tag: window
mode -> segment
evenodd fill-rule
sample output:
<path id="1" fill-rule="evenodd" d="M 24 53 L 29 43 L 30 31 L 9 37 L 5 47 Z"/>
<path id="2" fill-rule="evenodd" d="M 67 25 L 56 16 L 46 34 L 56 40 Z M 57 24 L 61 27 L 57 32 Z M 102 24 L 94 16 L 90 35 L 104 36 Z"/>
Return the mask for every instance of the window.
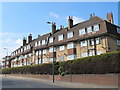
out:
<path id="1" fill-rule="evenodd" d="M 70 49 L 75 48 L 75 44 L 71 43 L 73 44 L 67 44 L 67 49 Z"/>
<path id="2" fill-rule="evenodd" d="M 87 46 L 87 41 L 81 41 L 81 47 L 86 46 Z"/>
<path id="3" fill-rule="evenodd" d="M 89 42 L 91 46 L 94 45 L 94 39 L 90 39 Z"/>
<path id="4" fill-rule="evenodd" d="M 39 64 L 37 59 L 36 61 L 35 59 L 35 64 Z"/>
<path id="5" fill-rule="evenodd" d="M 94 51 L 90 52 L 89 51 L 89 56 L 91 56 L 95 55 Z"/>
<path id="6" fill-rule="evenodd" d="M 96 44 L 100 44 L 100 38 L 98 38 L 100 37 L 96 38 Z"/>
<path id="7" fill-rule="evenodd" d="M 58 41 L 64 40 L 63 39 L 63 34 L 62 34 L 58 36 Z"/>
<path id="8" fill-rule="evenodd" d="M 87 57 L 88 55 L 88 53 L 86 51 L 85 53 L 81 53 L 81 57 Z"/>
<path id="9" fill-rule="evenodd" d="M 42 40 L 42 45 L 46 44 L 45 40 Z"/>
<path id="10" fill-rule="evenodd" d="M 38 51 L 36 51 L 36 55 L 38 55 Z"/>
<path id="11" fill-rule="evenodd" d="M 39 42 L 38 40 L 38 46 L 42 45 L 41 44 L 40 40 Z"/>
<path id="12" fill-rule="evenodd" d="M 117 33 L 119 33 L 120 35 L 120 28 L 117 28 Z"/>
<path id="13" fill-rule="evenodd" d="M 42 62 L 45 63 L 47 63 L 47 60 L 44 58 Z"/>
<path id="14" fill-rule="evenodd" d="M 95 25 L 94 26 L 94 31 L 98 31 L 100 28 L 99 29 L 99 24 Z"/>
<path id="15" fill-rule="evenodd" d="M 35 42 L 35 47 L 38 46 L 38 42 Z"/>
<path id="16" fill-rule="evenodd" d="M 49 43 L 52 43 L 53 41 L 53 37 L 50 37 L 49 39 Z"/>
<path id="17" fill-rule="evenodd" d="M 50 62 L 53 62 L 53 58 L 49 58 Z M 57 58 L 54 58 L 54 62 L 56 59 Z"/>
<path id="18" fill-rule="evenodd" d="M 71 60 L 76 59 L 76 55 L 68 55 L 68 60 Z"/>
<path id="19" fill-rule="evenodd" d="M 97 51 L 97 55 L 98 55 L 102 54 L 102 51 Z"/>
<path id="20" fill-rule="evenodd" d="M 46 54 L 46 49 L 44 49 L 43 52 L 43 54 Z"/>
<path id="21" fill-rule="evenodd" d="M 59 50 L 62 51 L 64 50 L 64 45 L 60 46 L 59 45 Z"/>
<path id="22" fill-rule="evenodd" d="M 93 32 L 92 31 L 92 27 L 91 26 L 87 28 L 87 33 Z"/>
<path id="23" fill-rule="evenodd" d="M 49 48 L 49 52 L 53 52 L 53 48 Z M 54 48 L 54 52 L 56 52 L 56 48 Z"/>
<path id="24" fill-rule="evenodd" d="M 59 57 L 60 61 L 64 61 L 64 56 L 61 56 Z"/>
<path id="25" fill-rule="evenodd" d="M 68 32 L 67 34 L 67 38 L 72 38 L 73 36 L 73 32 Z"/>
<path id="26" fill-rule="evenodd" d="M 117 45 L 120 45 L 120 40 L 117 40 Z"/>
<path id="27" fill-rule="evenodd" d="M 86 34 L 85 29 L 84 27 L 84 29 L 80 29 L 79 31 L 79 35 L 81 35 Z"/>
<path id="28" fill-rule="evenodd" d="M 39 55 L 41 55 L 41 50 L 39 50 Z"/>

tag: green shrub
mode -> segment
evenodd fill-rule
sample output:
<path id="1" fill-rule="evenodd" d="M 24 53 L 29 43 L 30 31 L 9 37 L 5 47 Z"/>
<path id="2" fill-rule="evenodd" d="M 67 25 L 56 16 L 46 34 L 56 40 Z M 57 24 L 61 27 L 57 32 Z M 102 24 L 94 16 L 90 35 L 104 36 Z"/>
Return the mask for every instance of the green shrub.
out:
<path id="1" fill-rule="evenodd" d="M 99 55 L 93 56 L 82 58 L 77 59 L 73 60 L 59 62 L 55 62 L 54 65 L 55 66 L 54 71 L 56 75 L 59 74 L 63 76 L 67 74 L 96 74 L 113 73 L 120 73 L 120 67 L 117 66 L 120 64 L 120 60 L 118 60 L 120 55 L 120 52 L 118 51 L 114 51 L 112 52 L 111 52 Z M 32 65 L 17 67 L 10 68 L 4 69 L 2 69 L 2 73 L 5 74 L 3 73 L 10 74 L 48 74 L 52 75 L 52 63 L 46 63 L 48 64 L 36 65 Z"/>

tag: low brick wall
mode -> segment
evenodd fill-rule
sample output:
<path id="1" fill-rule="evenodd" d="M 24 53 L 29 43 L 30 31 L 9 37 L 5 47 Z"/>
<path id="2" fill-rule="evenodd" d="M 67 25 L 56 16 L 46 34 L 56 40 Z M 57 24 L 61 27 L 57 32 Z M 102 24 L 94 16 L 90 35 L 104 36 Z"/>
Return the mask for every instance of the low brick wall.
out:
<path id="1" fill-rule="evenodd" d="M 119 74 L 83 74 L 79 75 L 64 75 L 66 76 L 55 75 L 55 80 L 57 81 L 72 82 L 85 83 L 92 84 L 105 85 L 118 86 L 118 83 L 120 79 Z M 26 77 L 30 78 L 28 77 L 36 78 L 45 79 L 52 80 L 52 75 L 34 75 L 28 74 L 30 75 L 18 74 L 10 74 L 7 76 L 13 76 L 22 77 Z"/>

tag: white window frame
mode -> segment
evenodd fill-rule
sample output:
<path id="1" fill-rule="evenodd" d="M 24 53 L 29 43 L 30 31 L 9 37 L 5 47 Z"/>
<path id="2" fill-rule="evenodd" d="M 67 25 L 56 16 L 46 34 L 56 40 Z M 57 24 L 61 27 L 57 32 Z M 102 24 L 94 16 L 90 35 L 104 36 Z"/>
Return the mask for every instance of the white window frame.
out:
<path id="1" fill-rule="evenodd" d="M 99 31 L 100 29 L 100 28 L 99 24 L 97 24 L 93 26 L 94 30 L 93 28 L 94 31 Z"/>
<path id="2" fill-rule="evenodd" d="M 88 57 L 88 53 L 86 52 L 82 53 L 81 54 L 82 59 L 84 57 Z"/>
<path id="3" fill-rule="evenodd" d="M 65 46 L 63 45 L 61 46 L 59 46 L 59 50 L 61 51 L 65 50 Z"/>
<path id="4" fill-rule="evenodd" d="M 49 39 L 49 43 L 53 43 L 53 37 L 50 37 Z"/>
<path id="5" fill-rule="evenodd" d="M 92 31 L 92 26 L 88 26 L 90 27 L 87 27 L 87 33 L 93 32 Z"/>
<path id="6" fill-rule="evenodd" d="M 69 43 L 71 44 L 67 44 L 67 49 L 72 49 L 76 47 L 75 43 Z"/>
<path id="7" fill-rule="evenodd" d="M 71 60 L 76 59 L 76 55 L 68 55 L 67 58 L 69 60 Z"/>
<path id="8" fill-rule="evenodd" d="M 68 31 L 67 36 L 68 39 L 73 37 L 73 32 L 69 32 Z"/>
<path id="9" fill-rule="evenodd" d="M 47 50 L 45 48 L 43 51 L 43 54 L 46 54 Z"/>
<path id="10" fill-rule="evenodd" d="M 53 52 L 53 48 L 49 48 L 49 52 Z M 56 52 L 56 48 L 54 46 L 54 52 Z"/>
<path id="11" fill-rule="evenodd" d="M 79 30 L 79 35 L 83 35 L 86 34 L 85 28 L 83 28 Z"/>
<path id="12" fill-rule="evenodd" d="M 95 54 L 95 52 L 94 51 L 90 51 L 89 54 L 89 56 L 94 56 Z"/>
<path id="13" fill-rule="evenodd" d="M 63 40 L 64 36 L 63 38 L 63 34 L 59 34 L 61 35 L 58 35 L 58 41 L 59 41 Z"/>
<path id="14" fill-rule="evenodd" d="M 44 40 L 46 39 L 42 40 L 42 45 L 45 45 L 46 44 L 46 40 Z"/>
<path id="15" fill-rule="evenodd" d="M 80 42 L 81 46 L 81 47 L 86 46 L 87 46 L 87 41 L 85 40 Z"/>

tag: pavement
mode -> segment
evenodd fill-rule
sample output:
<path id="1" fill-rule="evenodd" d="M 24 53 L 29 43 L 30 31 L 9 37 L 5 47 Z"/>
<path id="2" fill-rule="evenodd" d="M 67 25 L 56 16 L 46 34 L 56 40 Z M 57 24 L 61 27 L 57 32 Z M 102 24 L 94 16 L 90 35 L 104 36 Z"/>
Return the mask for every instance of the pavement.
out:
<path id="1" fill-rule="evenodd" d="M 2 76 L 2 87 L 5 88 L 118 88 L 117 86 L 113 86 L 99 85 L 94 84 L 80 83 L 66 82 L 56 81 L 53 83 L 52 84 L 52 80 L 40 79 L 25 77 L 10 76 Z"/>

